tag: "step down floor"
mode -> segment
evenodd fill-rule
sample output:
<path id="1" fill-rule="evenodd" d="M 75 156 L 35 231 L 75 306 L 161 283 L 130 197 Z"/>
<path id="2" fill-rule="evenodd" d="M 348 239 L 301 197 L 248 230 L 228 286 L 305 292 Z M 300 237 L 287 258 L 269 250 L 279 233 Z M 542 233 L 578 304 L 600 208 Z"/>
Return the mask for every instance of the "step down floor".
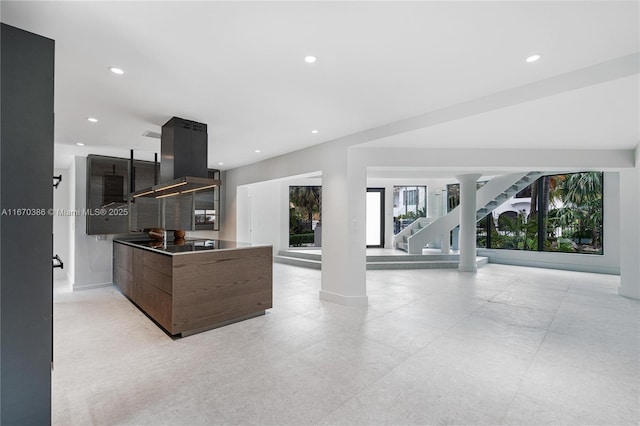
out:
<path id="1" fill-rule="evenodd" d="M 454 269 L 458 267 L 459 261 L 459 254 L 453 254 L 446 255 L 440 254 L 436 254 L 410 255 L 403 251 L 390 249 L 376 249 L 375 254 L 367 254 L 367 259 L 366 270 L 375 270 L 412 269 Z M 280 251 L 274 258 L 274 262 L 321 270 L 321 257 L 321 249 L 291 249 Z M 485 266 L 488 262 L 488 258 L 484 257 L 477 257 L 477 263 L 478 267 Z"/>

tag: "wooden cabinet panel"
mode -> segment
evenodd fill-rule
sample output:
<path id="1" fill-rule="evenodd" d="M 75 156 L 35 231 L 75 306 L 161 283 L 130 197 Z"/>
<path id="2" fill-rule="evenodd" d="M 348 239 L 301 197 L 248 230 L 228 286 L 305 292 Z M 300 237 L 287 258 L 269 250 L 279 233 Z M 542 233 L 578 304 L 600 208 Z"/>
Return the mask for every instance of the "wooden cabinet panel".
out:
<path id="1" fill-rule="evenodd" d="M 133 280 L 133 274 L 118 266 L 114 267 L 114 282 L 121 290 L 127 297 L 132 298 Z"/>
<path id="2" fill-rule="evenodd" d="M 245 249 L 222 251 L 218 251 L 177 256 L 174 262 L 174 289 L 175 293 L 196 291 L 204 285 L 207 289 L 214 282 L 214 287 L 226 287 L 237 288 L 252 282 L 259 287 L 261 283 L 267 283 L 271 288 L 272 278 L 272 247 L 258 247 Z"/>
<path id="3" fill-rule="evenodd" d="M 135 303 L 139 304 L 142 299 L 143 287 L 143 268 L 144 270 L 142 251 L 138 249 L 132 249 L 133 253 L 133 272 L 132 293 L 131 298 Z"/>
<path id="4" fill-rule="evenodd" d="M 143 251 L 143 261 L 145 268 L 150 268 L 167 275 L 172 275 L 172 256 L 162 255 L 164 254 L 158 254 L 148 251 Z"/>
<path id="5" fill-rule="evenodd" d="M 272 247 L 261 247 L 248 249 L 213 252 L 176 256 L 174 262 L 173 291 L 173 328 L 178 332 L 202 328 L 211 325 L 243 317 L 272 308 Z"/>
<path id="6" fill-rule="evenodd" d="M 140 306 L 155 320 L 164 328 L 168 331 L 173 334 L 172 329 L 172 321 L 171 296 L 145 280 L 142 284 L 142 298 Z"/>
<path id="7" fill-rule="evenodd" d="M 150 284 L 160 289 L 166 293 L 172 294 L 172 277 L 149 267 L 145 265 L 143 275 L 143 279 Z"/>
<path id="8" fill-rule="evenodd" d="M 133 270 L 133 248 L 122 244 L 114 244 L 113 249 L 113 254 L 114 264 L 130 272 L 134 271 Z"/>
<path id="9" fill-rule="evenodd" d="M 133 256 L 133 248 L 120 244 L 113 244 L 113 281 L 127 297 L 132 298 L 133 278 L 133 262 L 132 264 Z"/>

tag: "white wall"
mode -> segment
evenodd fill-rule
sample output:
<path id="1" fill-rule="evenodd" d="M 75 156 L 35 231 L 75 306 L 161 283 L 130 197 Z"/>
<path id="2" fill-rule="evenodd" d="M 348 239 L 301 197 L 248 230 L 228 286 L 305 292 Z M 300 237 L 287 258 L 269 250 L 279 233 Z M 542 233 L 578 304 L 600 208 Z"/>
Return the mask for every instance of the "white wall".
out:
<path id="1" fill-rule="evenodd" d="M 606 172 L 604 176 L 604 182 L 603 241 L 603 255 L 593 255 L 550 252 L 535 252 L 531 251 L 478 249 L 478 256 L 488 256 L 491 263 L 495 263 L 569 270 L 610 274 L 620 274 L 620 249 L 621 245 L 619 216 L 618 212 L 620 204 L 620 191 L 619 172 Z"/>
<path id="2" fill-rule="evenodd" d="M 251 242 L 251 227 L 252 221 L 251 212 L 252 204 L 248 185 L 237 187 L 236 194 L 234 198 L 235 210 L 236 216 L 234 221 L 236 230 L 235 236 L 233 240 L 241 242 Z M 224 234 L 226 230 L 226 235 L 232 234 L 226 229 L 231 226 L 225 225 L 222 229 Z"/>
<path id="3" fill-rule="evenodd" d="M 288 216 L 288 214 L 283 214 L 283 210 L 286 210 L 287 203 L 283 199 L 284 183 L 276 181 L 262 183 L 248 186 L 247 191 L 247 199 L 248 203 L 245 205 L 248 211 L 250 230 L 250 238 L 249 242 L 257 244 L 267 244 L 272 245 L 276 254 L 282 247 L 282 236 L 283 218 Z"/>
<path id="4" fill-rule="evenodd" d="M 56 212 L 53 217 L 53 246 L 54 254 L 58 254 L 64 263 L 64 269 L 58 268 L 54 269 L 54 279 L 59 280 L 68 279 L 69 275 L 70 243 L 71 217 L 57 214 L 59 210 L 71 210 L 70 197 L 71 188 L 76 189 L 70 185 L 74 183 L 69 180 L 69 169 L 54 169 L 54 176 L 62 175 L 62 179 L 57 188 L 53 188 L 53 207 Z"/>
<path id="5" fill-rule="evenodd" d="M 454 177 L 449 179 L 430 179 L 430 184 L 428 187 L 428 216 L 436 218 L 446 214 L 447 208 L 447 184 L 457 183 Z"/>
<path id="6" fill-rule="evenodd" d="M 272 245 L 275 253 L 289 247 L 289 186 L 322 186 L 321 178 L 294 178 L 292 179 L 276 180 L 237 187 L 236 204 L 237 208 L 236 233 L 238 241 Z"/>
<path id="7" fill-rule="evenodd" d="M 86 235 L 86 216 L 78 215 L 73 219 L 74 245 L 73 261 L 74 275 L 72 285 L 74 291 L 112 285 L 112 236 L 95 236 Z M 81 211 L 86 208 L 86 157 L 74 157 L 75 173 L 75 204 L 74 209 Z"/>

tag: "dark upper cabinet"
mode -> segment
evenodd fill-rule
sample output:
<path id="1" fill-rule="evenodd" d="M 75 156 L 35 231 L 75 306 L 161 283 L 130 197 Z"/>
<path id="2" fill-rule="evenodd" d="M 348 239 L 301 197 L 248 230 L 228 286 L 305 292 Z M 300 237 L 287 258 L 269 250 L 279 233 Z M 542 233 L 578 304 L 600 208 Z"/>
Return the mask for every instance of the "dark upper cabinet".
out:
<path id="1" fill-rule="evenodd" d="M 134 160 L 132 168 L 129 159 L 96 155 L 88 155 L 87 160 L 87 210 L 86 231 L 88 235 L 120 234 L 132 232 L 141 232 L 150 228 L 162 227 L 168 230 L 219 230 L 220 204 L 220 187 L 210 190 L 194 192 L 183 196 L 158 199 L 151 197 L 139 197 L 129 204 L 129 193 L 155 185 L 155 178 L 159 171 L 159 166 L 149 161 Z M 209 169 L 208 178 L 220 179 L 220 171 Z"/>
<path id="2" fill-rule="evenodd" d="M 86 231 L 87 235 L 119 234 L 128 233 L 161 226 L 161 203 L 154 198 L 139 198 L 129 205 L 128 200 L 130 192 L 140 189 L 154 186 L 159 167 L 150 161 L 134 160 L 132 168 L 130 159 L 97 155 L 88 155 L 87 160 L 87 227 Z"/>
<path id="3" fill-rule="evenodd" d="M 111 234 L 129 233 L 128 197 L 129 193 L 129 160 L 121 158 L 93 155 L 88 155 L 87 160 L 87 168 L 86 233 L 90 235 Z"/>
<path id="4" fill-rule="evenodd" d="M 143 231 L 150 228 L 156 228 L 161 226 L 161 205 L 160 201 L 152 197 L 140 197 L 130 204 L 130 229 L 132 232 Z M 132 192 L 153 186 L 155 184 L 154 163 L 147 161 L 134 160 L 132 177 L 133 181 L 133 185 Z M 159 175 L 159 165 L 155 164 L 156 170 Z"/>

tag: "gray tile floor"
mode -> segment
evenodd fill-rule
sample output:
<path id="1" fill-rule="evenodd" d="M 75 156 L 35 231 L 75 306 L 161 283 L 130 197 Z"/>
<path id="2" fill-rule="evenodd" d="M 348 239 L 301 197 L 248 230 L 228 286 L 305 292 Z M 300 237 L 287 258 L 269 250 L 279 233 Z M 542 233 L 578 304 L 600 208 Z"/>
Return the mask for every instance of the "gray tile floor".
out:
<path id="1" fill-rule="evenodd" d="M 473 274 L 444 270 L 367 271 L 369 308 L 349 308 L 318 300 L 321 272 L 287 265 L 274 264 L 274 308 L 264 316 L 178 340 L 168 337 L 112 287 L 69 294 L 60 282 L 55 293 L 55 369 L 53 375 L 53 417 L 55 425 L 78 425 L 341 424 L 357 425 L 380 424 L 497 424 L 514 425 L 565 424 L 638 425 L 640 421 L 640 303 L 616 295 L 620 277 L 489 264 Z"/>

